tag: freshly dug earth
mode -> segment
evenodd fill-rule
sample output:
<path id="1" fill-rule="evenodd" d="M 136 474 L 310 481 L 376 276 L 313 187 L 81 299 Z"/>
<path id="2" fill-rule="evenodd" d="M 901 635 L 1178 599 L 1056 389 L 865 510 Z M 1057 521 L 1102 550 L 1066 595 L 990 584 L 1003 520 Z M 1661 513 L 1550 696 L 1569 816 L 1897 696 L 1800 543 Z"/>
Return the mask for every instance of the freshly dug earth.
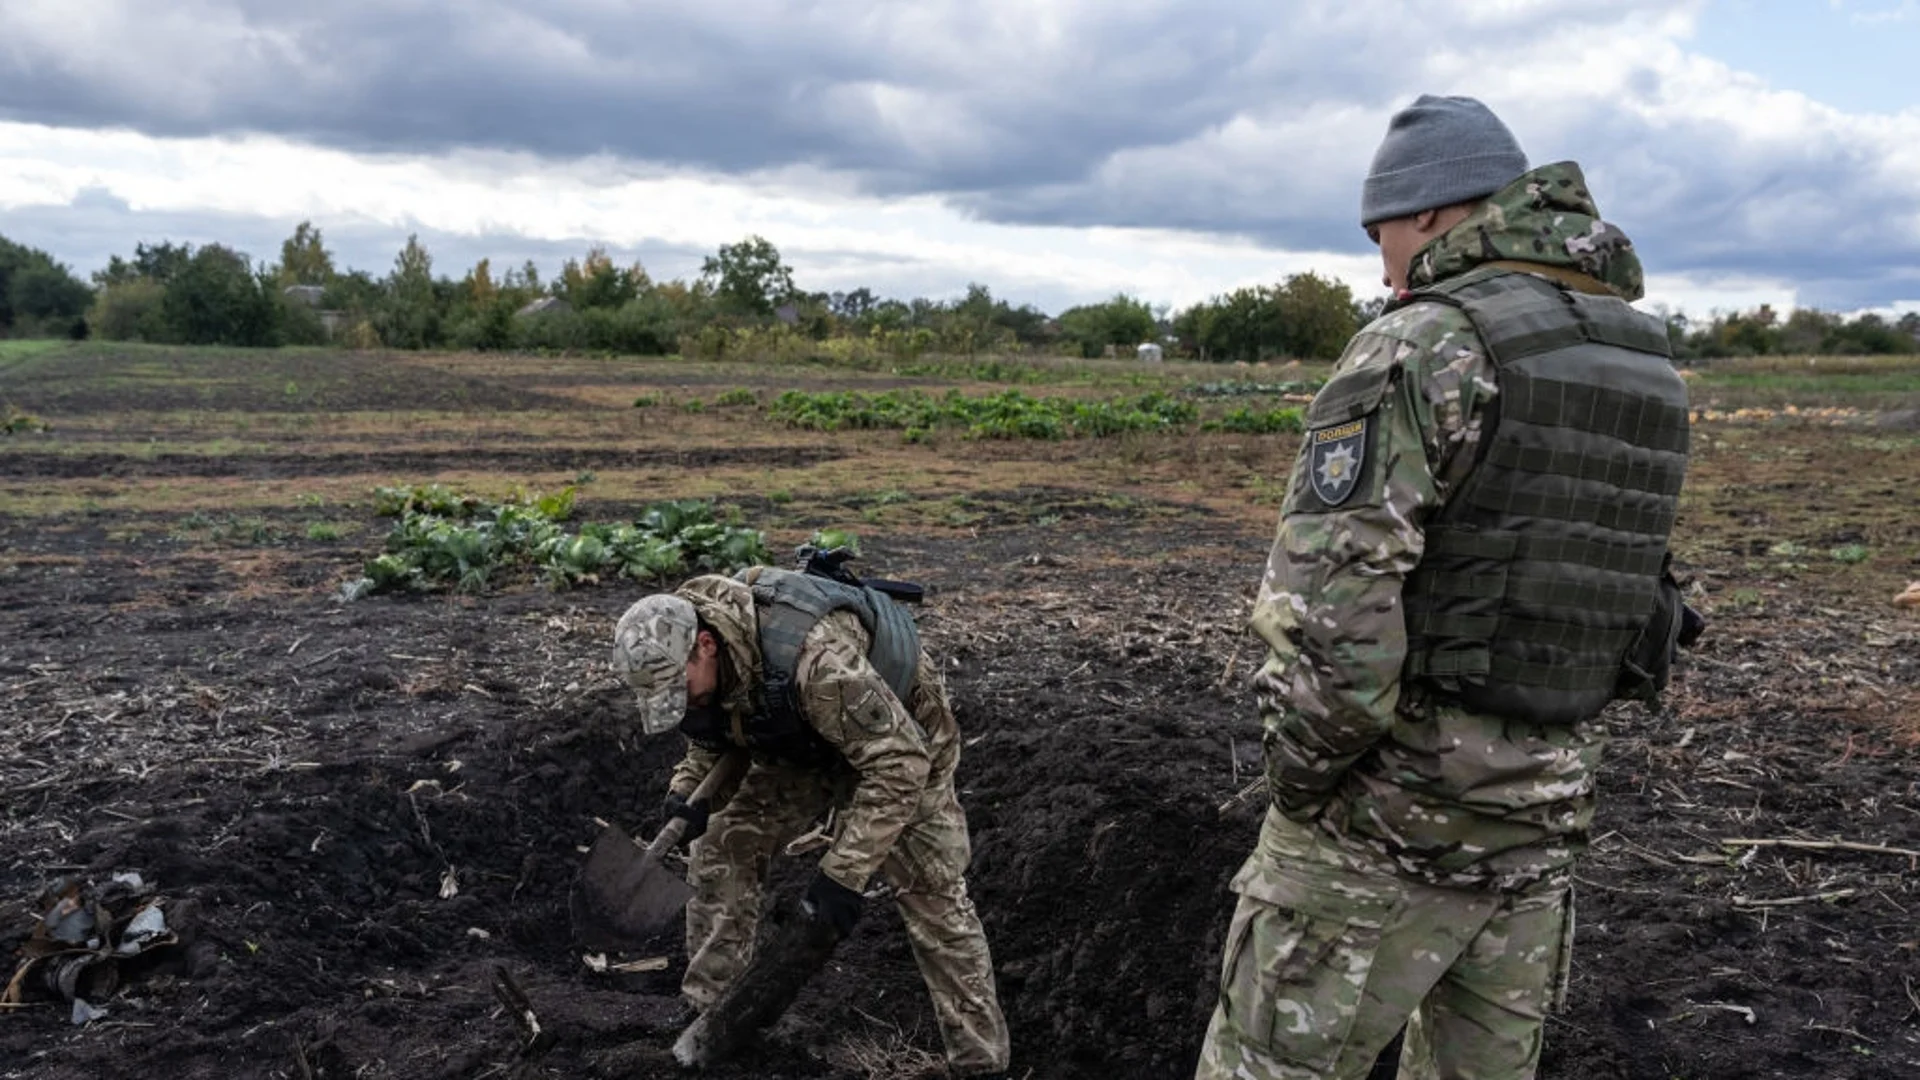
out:
<path id="1" fill-rule="evenodd" d="M 0 681 L 11 747 L 0 891 L 23 905 L 51 875 L 137 870 L 157 885 L 194 939 L 156 969 L 130 976 L 103 1019 L 76 1030 L 52 1004 L 0 1016 L 0 1075 L 62 1077 L 669 1075 L 679 946 L 660 942 L 669 969 L 635 976 L 592 972 L 570 940 L 565 891 L 599 817 L 651 830 L 675 745 L 628 736 L 629 702 L 602 662 L 610 625 L 634 588 L 337 604 L 310 583 L 351 569 L 336 550 L 293 550 L 285 573 L 301 587 L 249 598 L 245 582 L 164 541 L 108 542 L 96 528 L 63 535 L 5 520 L 0 535 L 14 561 L 0 600 Z M 1263 538 L 1190 520 L 1177 541 L 1146 523 L 1102 522 L 1097 542 L 1071 522 L 968 540 L 895 538 L 870 554 L 873 567 L 938 589 L 924 620 L 969 735 L 960 778 L 977 846 L 972 885 L 991 935 L 1020 1071 L 1036 1077 L 1173 1077 L 1190 1073 L 1210 1003 L 1232 872 L 1250 846 L 1259 819 L 1257 726 L 1239 685 L 1258 654 L 1238 632 Z M 1547 1077 L 1896 1077 L 1916 1067 L 1914 885 L 1909 859 L 1871 852 L 1721 849 L 1723 837 L 1852 837 L 1919 847 L 1913 748 L 1878 727 L 1821 709 L 1802 681 L 1853 643 L 1809 616 L 1722 623 L 1663 719 L 1622 712 L 1594 852 L 1582 869 L 1580 954 L 1569 1009 L 1549 1027 Z M 934 1059 L 939 1043 L 896 916 L 877 902 L 838 958 L 762 1049 L 714 1076 L 893 1076 Z M 489 986 L 503 966 L 557 1041 L 529 1058 Z M 1878 654 L 1893 686 L 1920 682 L 1910 623 Z M 804 881 L 805 857 L 782 864 L 783 888 Z M 1790 672 L 1773 661 L 1787 647 L 1810 657 Z M 1819 893 L 1832 899 L 1746 907 Z M 10 946 L 29 923 L 8 920 Z"/>

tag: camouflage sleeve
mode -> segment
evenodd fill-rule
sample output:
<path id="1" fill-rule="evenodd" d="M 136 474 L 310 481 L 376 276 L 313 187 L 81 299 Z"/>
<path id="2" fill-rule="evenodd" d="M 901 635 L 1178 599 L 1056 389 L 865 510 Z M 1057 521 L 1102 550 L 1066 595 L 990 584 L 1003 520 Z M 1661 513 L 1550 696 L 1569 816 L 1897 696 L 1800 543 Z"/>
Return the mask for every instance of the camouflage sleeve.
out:
<path id="1" fill-rule="evenodd" d="M 855 615 L 839 611 L 812 628 L 801 650 L 794 675 L 804 713 L 824 738 L 839 750 L 858 776 L 849 806 L 844 808 L 834 844 L 821 859 L 821 870 L 845 887 L 861 890 L 879 869 L 917 807 L 931 769 L 926 735 L 866 658 L 868 638 Z"/>
<path id="2" fill-rule="evenodd" d="M 1264 744 L 1271 798 L 1283 812 L 1302 820 L 1315 816 L 1344 772 L 1390 728 L 1399 699 L 1407 644 L 1400 590 L 1423 552 L 1423 523 L 1471 465 L 1481 409 L 1495 387 L 1483 348 L 1463 314 L 1438 304 L 1418 304 L 1382 317 L 1356 336 L 1308 412 L 1307 427 L 1250 624 L 1271 649 L 1253 684 L 1265 727 Z"/>
<path id="3" fill-rule="evenodd" d="M 685 754 L 674 767 L 669 785 L 669 792 L 678 794 L 684 797 L 690 796 L 714 766 L 720 757 L 719 752 L 703 748 L 688 740 Z"/>

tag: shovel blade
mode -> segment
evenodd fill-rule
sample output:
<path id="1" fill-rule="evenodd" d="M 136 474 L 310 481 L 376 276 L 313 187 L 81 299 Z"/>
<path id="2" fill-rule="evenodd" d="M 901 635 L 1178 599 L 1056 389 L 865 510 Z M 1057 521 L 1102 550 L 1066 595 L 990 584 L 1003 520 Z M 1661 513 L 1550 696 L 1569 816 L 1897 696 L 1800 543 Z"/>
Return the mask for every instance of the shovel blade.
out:
<path id="1" fill-rule="evenodd" d="M 637 947 L 669 926 L 682 912 L 693 890 L 649 852 L 636 844 L 620 827 L 609 825 L 595 841 L 575 883 L 570 904 L 575 932 L 583 944 L 593 948 Z"/>

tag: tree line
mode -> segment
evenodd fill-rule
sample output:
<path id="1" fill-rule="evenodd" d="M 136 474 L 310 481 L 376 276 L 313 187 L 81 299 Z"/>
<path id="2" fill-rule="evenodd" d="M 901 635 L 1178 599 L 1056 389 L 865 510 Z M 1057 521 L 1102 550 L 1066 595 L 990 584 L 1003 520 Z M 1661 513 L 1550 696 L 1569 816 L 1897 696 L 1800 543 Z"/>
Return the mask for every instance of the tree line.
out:
<path id="1" fill-rule="evenodd" d="M 926 353 L 961 354 L 1043 352 L 1081 356 L 1130 355 L 1144 342 L 1212 360 L 1254 360 L 1269 357 L 1332 357 L 1369 314 L 1345 285 L 1307 272 L 1275 286 L 1244 289 L 1176 313 L 1126 294 L 1051 315 L 1031 305 L 1014 305 L 977 283 L 953 300 L 884 298 L 868 288 L 831 292 L 805 291 L 773 243 L 755 235 L 719 248 L 692 278 L 655 281 L 640 264 L 620 265 L 597 246 L 547 280 L 532 261 L 499 269 L 485 258 L 457 278 L 438 272 L 427 248 L 411 235 L 384 276 L 337 266 L 319 228 L 303 221 L 281 246 L 279 261 L 259 264 L 220 244 L 141 243 L 82 283 L 44 254 L 32 251 L 35 279 L 22 278 L 23 288 L 53 273 L 64 285 L 57 303 L 37 302 L 30 318 L 0 320 L 0 336 L 64 334 L 164 343 L 260 346 L 335 343 L 400 349 L 587 350 L 637 354 L 752 355 L 820 346 L 906 358 Z"/>
<path id="2" fill-rule="evenodd" d="M 1783 321 L 1769 304 L 1748 312 L 1716 315 L 1698 324 L 1682 314 L 1667 314 L 1666 320 L 1675 355 L 1680 361 L 1765 355 L 1841 355 L 1908 354 L 1920 352 L 1920 312 L 1908 312 L 1892 320 L 1871 312 L 1848 318 L 1811 308 L 1797 308 Z"/>
<path id="3" fill-rule="evenodd" d="M 1240 288 L 1177 311 L 1124 294 L 1050 315 L 1030 305 L 1014 306 L 977 283 L 953 300 L 884 298 L 866 287 L 837 293 L 804 291 L 774 245 L 758 235 L 721 246 L 690 279 L 655 281 L 639 263 L 621 266 L 597 246 L 547 281 L 533 262 L 497 269 L 484 258 L 457 279 L 440 272 L 418 236 L 410 236 L 385 275 L 338 268 L 319 228 L 303 221 L 281 245 L 278 262 L 257 263 L 227 246 L 142 242 L 83 282 L 47 254 L 0 238 L 0 337 L 88 336 L 162 343 L 261 346 L 338 343 L 360 348 L 593 351 L 753 358 L 770 354 L 859 354 L 907 360 L 918 355 L 1041 352 L 1081 356 L 1129 355 L 1144 342 L 1202 361 L 1335 358 L 1354 332 L 1380 312 L 1382 301 L 1356 302 L 1348 286 L 1308 271 L 1275 284 Z M 1694 323 L 1678 313 L 1666 316 L 1677 357 L 1684 359 L 1776 353 L 1920 352 L 1920 314 L 1890 321 L 1868 313 L 1850 319 L 1802 308 L 1783 321 L 1766 307 Z"/>

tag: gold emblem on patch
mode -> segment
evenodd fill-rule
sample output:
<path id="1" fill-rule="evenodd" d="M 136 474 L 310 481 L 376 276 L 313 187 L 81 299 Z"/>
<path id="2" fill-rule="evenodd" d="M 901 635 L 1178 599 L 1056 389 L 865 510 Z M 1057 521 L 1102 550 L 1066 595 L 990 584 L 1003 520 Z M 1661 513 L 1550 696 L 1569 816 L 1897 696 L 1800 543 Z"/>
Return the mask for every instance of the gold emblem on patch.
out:
<path id="1" fill-rule="evenodd" d="M 1351 496 L 1357 487 L 1365 458 L 1368 427 L 1371 417 L 1363 418 L 1327 428 L 1314 430 L 1309 433 L 1310 453 L 1309 478 L 1313 491 L 1327 507 L 1338 506 Z"/>

